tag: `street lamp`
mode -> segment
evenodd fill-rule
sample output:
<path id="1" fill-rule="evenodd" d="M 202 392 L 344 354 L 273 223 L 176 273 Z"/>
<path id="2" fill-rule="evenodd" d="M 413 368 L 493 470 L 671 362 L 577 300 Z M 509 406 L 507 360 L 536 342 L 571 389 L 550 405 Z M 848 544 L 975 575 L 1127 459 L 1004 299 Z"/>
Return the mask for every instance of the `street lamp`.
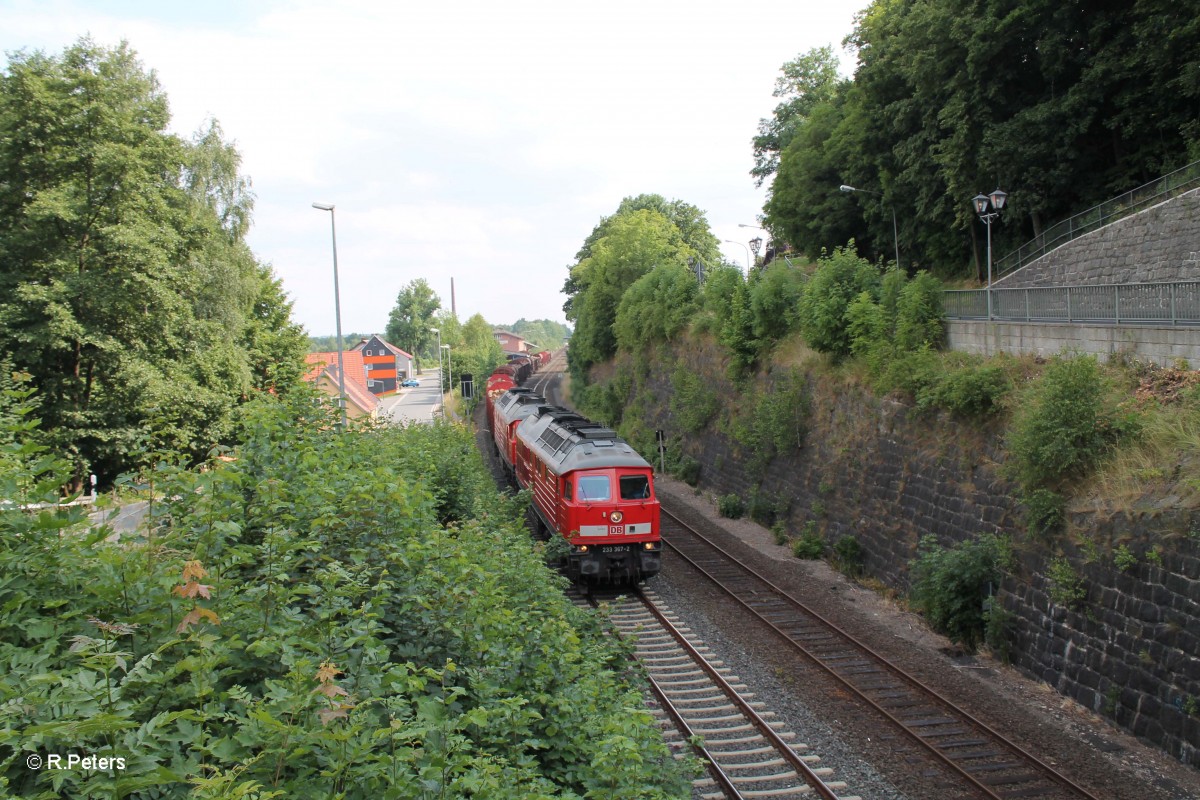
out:
<path id="1" fill-rule="evenodd" d="M 743 247 L 746 251 L 747 277 L 749 276 L 750 268 L 750 253 L 749 249 L 746 244 L 733 240 L 722 240 L 723 242 L 737 244 Z"/>
<path id="2" fill-rule="evenodd" d="M 993 318 L 992 295 L 992 258 L 990 228 L 993 221 L 997 219 L 1006 202 L 1007 194 L 997 187 L 990 195 L 980 194 L 971 199 L 975 211 L 981 220 L 987 227 L 987 315 L 989 320 Z"/>
<path id="3" fill-rule="evenodd" d="M 343 429 L 347 423 L 347 397 L 345 387 L 345 374 L 343 360 L 343 343 L 340 319 L 340 300 L 338 276 L 336 242 L 336 233 L 334 205 L 314 202 L 311 206 L 316 209 L 330 212 L 333 255 L 333 265 L 335 296 L 335 306 L 338 370 L 341 414 Z"/>
<path id="4" fill-rule="evenodd" d="M 896 216 L 894 206 L 890 206 L 892 214 L 893 220 L 894 250 L 897 268 L 900 268 L 900 263 L 898 247 L 898 232 Z M 840 191 L 849 193 L 856 192 L 861 192 L 878 196 L 884 197 L 883 193 L 858 188 L 844 184 L 839 186 Z"/>
<path id="5" fill-rule="evenodd" d="M 758 263 L 758 256 L 764 240 L 760 237 L 755 237 L 754 239 L 750 240 L 749 245 L 753 253 L 755 266 L 757 267 Z"/>
<path id="6" fill-rule="evenodd" d="M 442 348 L 439 328 L 429 328 L 430 332 L 437 334 L 438 340 L 439 370 L 439 397 L 444 396 L 444 392 L 442 378 Z"/>

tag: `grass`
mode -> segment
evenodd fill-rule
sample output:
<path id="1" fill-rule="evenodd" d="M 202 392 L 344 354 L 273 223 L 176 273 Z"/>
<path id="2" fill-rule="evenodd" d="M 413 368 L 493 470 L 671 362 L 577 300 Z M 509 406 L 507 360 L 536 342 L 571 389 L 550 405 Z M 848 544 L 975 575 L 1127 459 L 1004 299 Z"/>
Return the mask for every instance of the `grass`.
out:
<path id="1" fill-rule="evenodd" d="M 1143 430 L 1138 437 L 1112 453 L 1088 484 L 1081 488 L 1081 497 L 1090 497 L 1099 504 L 1119 509 L 1131 509 L 1149 493 L 1175 495 L 1181 508 L 1191 509 L 1200 507 L 1200 408 L 1187 402 L 1168 406 L 1149 406 L 1143 413 Z"/>

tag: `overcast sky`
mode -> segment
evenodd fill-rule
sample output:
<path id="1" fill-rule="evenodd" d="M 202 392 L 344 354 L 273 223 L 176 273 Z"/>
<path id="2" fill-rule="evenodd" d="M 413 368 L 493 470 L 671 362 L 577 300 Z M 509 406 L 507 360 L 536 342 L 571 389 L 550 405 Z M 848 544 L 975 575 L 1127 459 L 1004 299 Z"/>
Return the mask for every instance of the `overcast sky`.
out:
<path id="1" fill-rule="evenodd" d="M 316 336 L 335 329 L 329 213 L 312 209 L 313 201 L 335 204 L 343 332 L 382 332 L 400 287 L 424 277 L 449 307 L 452 276 L 460 320 L 478 312 L 495 325 L 542 317 L 563 321 L 561 288 L 576 251 L 595 225 L 627 196 L 651 192 L 699 206 L 719 239 L 748 241 L 765 195 L 753 185 L 751 138 L 777 101 L 770 95 L 781 64 L 812 48 L 832 43 L 837 51 L 866 0 L 747 0 L 713 3 L 654 0 L 607 0 L 587 4 L 545 0 L 383 2 L 216 0 L 77 2 L 0 0 L 0 46 L 6 52 L 41 49 L 56 55 L 84 34 L 109 47 L 126 38 L 171 99 L 174 132 L 189 137 L 213 116 L 236 145 L 257 197 L 250 246 L 282 279 L 298 321 Z M 723 243 L 726 257 L 744 264 L 746 247 Z M 844 72 L 853 65 L 843 51 Z"/>

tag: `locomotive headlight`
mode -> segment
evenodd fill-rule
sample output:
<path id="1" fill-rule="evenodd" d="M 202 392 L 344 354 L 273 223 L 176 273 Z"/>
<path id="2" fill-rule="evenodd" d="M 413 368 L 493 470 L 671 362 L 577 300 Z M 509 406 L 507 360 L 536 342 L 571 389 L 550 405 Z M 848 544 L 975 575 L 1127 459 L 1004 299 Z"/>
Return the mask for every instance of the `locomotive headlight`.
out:
<path id="1" fill-rule="evenodd" d="M 622 512 L 618 511 L 613 511 L 610 516 L 610 520 L 614 523 L 620 523 L 623 518 Z"/>
<path id="2" fill-rule="evenodd" d="M 644 549 L 648 551 L 655 550 L 657 546 L 657 542 L 648 542 L 650 541 L 644 543 Z"/>

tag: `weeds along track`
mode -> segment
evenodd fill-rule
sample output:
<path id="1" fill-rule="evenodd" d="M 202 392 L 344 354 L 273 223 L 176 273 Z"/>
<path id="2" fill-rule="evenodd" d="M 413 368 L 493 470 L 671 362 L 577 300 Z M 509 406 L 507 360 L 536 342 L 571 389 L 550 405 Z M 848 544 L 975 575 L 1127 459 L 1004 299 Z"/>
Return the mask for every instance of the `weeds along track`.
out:
<path id="1" fill-rule="evenodd" d="M 708 799 L 727 798 L 823 798 L 827 800 L 859 800 L 848 795 L 837 795 L 846 785 L 831 780 L 832 769 L 817 767 L 818 758 L 806 745 L 795 742 L 796 733 L 779 730 L 783 724 L 770 720 L 772 716 L 721 663 L 710 658 L 707 647 L 677 623 L 673 615 L 650 590 L 583 596 L 576 588 L 571 595 L 576 603 L 604 604 L 610 622 L 620 636 L 632 642 L 656 700 L 653 711 L 674 749 L 691 745 L 708 768 L 709 777 L 695 781 L 695 795 Z"/>
<path id="2" fill-rule="evenodd" d="M 711 581 L 747 612 L 770 628 L 794 648 L 794 652 L 820 667 L 855 696 L 904 732 L 925 756 L 956 775 L 970 795 L 1001 800 L 1038 797 L 1048 800 L 1098 800 L 1093 795 L 901 669 L 758 574 L 752 568 L 665 510 L 661 511 L 663 544 Z"/>

